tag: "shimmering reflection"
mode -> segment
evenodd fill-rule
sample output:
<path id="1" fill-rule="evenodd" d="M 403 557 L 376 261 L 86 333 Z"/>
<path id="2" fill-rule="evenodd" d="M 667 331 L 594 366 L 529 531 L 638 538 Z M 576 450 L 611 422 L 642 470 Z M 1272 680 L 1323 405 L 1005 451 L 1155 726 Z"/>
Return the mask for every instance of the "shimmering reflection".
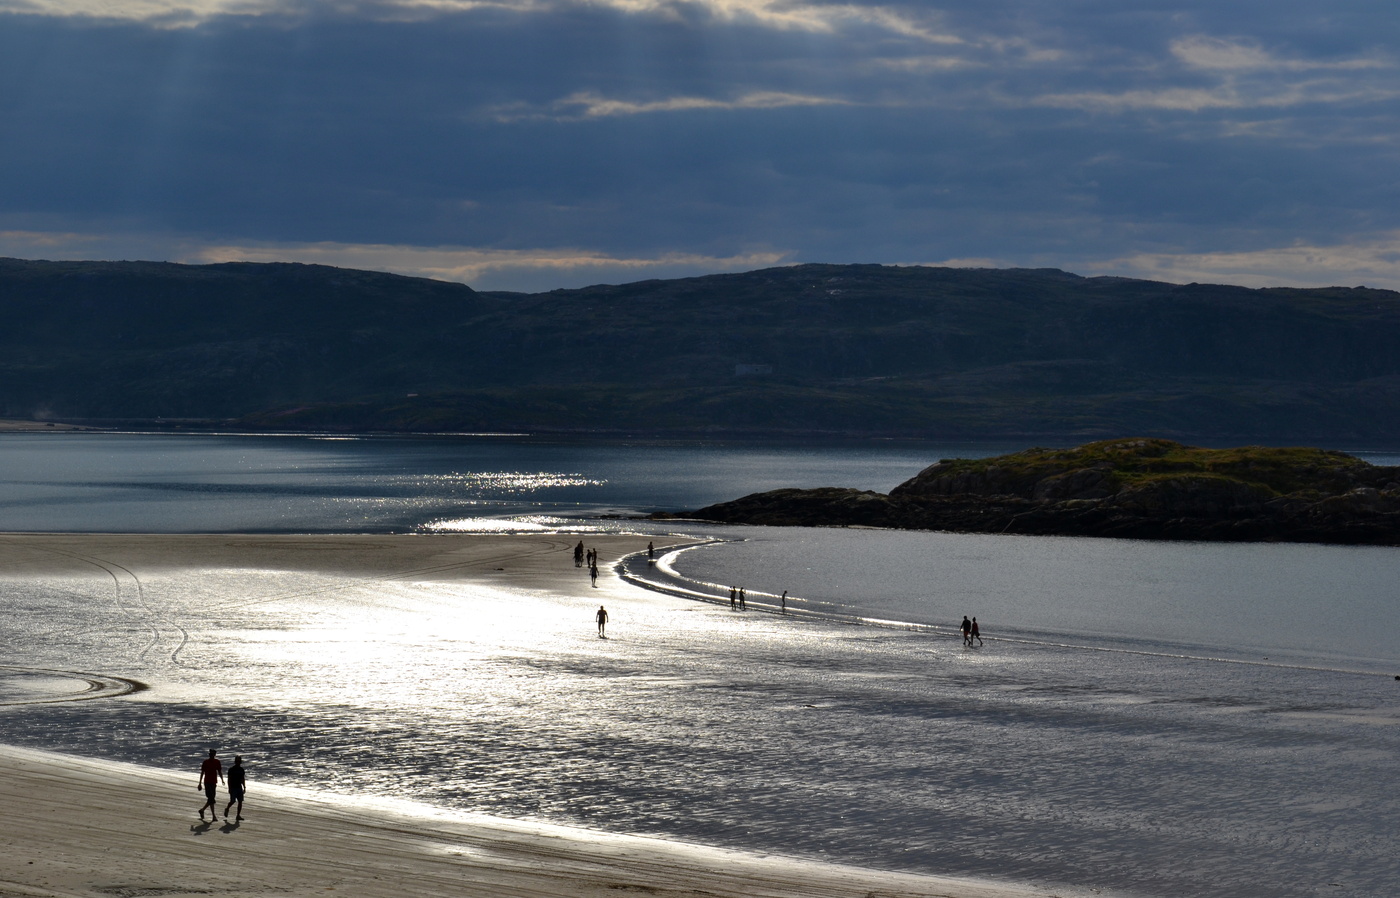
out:
<path id="1" fill-rule="evenodd" d="M 843 484 L 887 490 L 934 460 L 952 454 L 986 454 L 987 450 L 926 444 L 735 444 L 574 440 L 498 435 L 360 438 L 294 436 L 93 434 L 0 434 L 0 530 L 62 532 L 409 532 L 436 520 L 546 513 L 572 515 L 694 508 L 747 493 L 784 486 Z"/>
<path id="2" fill-rule="evenodd" d="M 593 533 L 616 531 L 626 526 L 615 524 L 609 526 L 571 521 L 552 516 L 540 515 L 517 515 L 497 518 L 485 517 L 474 517 L 447 519 L 431 522 L 422 527 L 425 532 L 462 533 L 548 533 L 552 532 Z"/>
<path id="3" fill-rule="evenodd" d="M 114 671 L 153 683 L 152 691 L 114 701 L 3 709 L 5 740 L 185 769 L 209 743 L 249 756 L 258 778 L 426 801 L 438 805 L 892 867 L 1132 890 L 1145 894 L 1286 898 L 1326 894 L 1378 898 L 1395 886 L 1394 833 L 1400 826 L 1400 725 L 1393 680 L 1380 678 L 990 642 L 981 652 L 919 634 L 745 614 L 625 588 L 607 578 L 599 590 L 528 591 L 489 581 L 470 584 L 243 569 L 143 570 L 6 581 L 8 646 L 22 645 L 32 666 Z M 597 639 L 591 613 L 600 601 L 611 611 L 610 639 Z"/>
<path id="4" fill-rule="evenodd" d="M 390 478 L 386 482 L 404 482 L 418 489 L 437 486 L 457 487 L 484 492 L 517 493 L 530 493 L 540 490 L 564 487 L 603 486 L 606 482 L 576 475 L 548 472 L 522 472 L 494 471 L 427 475 L 404 478 Z"/>

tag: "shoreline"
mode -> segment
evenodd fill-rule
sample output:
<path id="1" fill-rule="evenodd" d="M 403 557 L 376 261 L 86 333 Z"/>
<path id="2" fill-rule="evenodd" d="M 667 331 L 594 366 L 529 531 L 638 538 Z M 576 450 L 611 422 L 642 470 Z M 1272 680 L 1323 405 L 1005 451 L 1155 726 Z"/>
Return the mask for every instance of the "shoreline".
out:
<path id="1" fill-rule="evenodd" d="M 233 896 L 256 894 L 390 896 L 559 896 L 577 898 L 635 892 L 679 898 L 854 898 L 876 894 L 884 898 L 1024 898 L 1075 893 L 1014 884 L 879 870 L 446 810 L 413 802 L 341 795 L 261 782 L 253 770 L 242 826 L 198 825 L 195 769 L 169 770 L 0 744 L 0 897 L 95 898 L 157 894 Z M 600 594 L 562 556 L 578 534 L 518 535 L 443 534 L 390 536 L 7 534 L 0 536 L 0 574 L 11 579 L 43 574 L 123 572 L 133 577 L 170 569 L 237 568 L 328 572 L 363 583 L 412 579 L 493 584 L 569 597 L 655 602 L 655 594 L 612 578 Z M 588 534 L 608 566 L 645 545 L 646 536 Z M 5 663 L 21 665 L 25 656 L 12 647 Z M 94 695 L 89 701 L 124 701 L 129 699 Z M 117 678 L 131 671 L 92 671 Z M 136 700 L 152 701 L 160 686 Z"/>
<path id="2" fill-rule="evenodd" d="M 0 896 L 94 896 L 164 894 L 240 895 L 273 893 L 297 896 L 337 892 L 370 898 L 405 896 L 557 896 L 575 898 L 630 892 L 686 898 L 859 898 L 877 893 L 884 898 L 1045 898 L 1047 891 L 957 878 L 893 872 L 477 814 L 453 812 L 397 800 L 337 796 L 299 788 L 250 782 L 243 823 L 201 823 L 194 813 L 202 794 L 192 788 L 196 771 L 171 771 L 0 745 L 0 870 Z M 228 799 L 221 786 L 218 805 Z"/>

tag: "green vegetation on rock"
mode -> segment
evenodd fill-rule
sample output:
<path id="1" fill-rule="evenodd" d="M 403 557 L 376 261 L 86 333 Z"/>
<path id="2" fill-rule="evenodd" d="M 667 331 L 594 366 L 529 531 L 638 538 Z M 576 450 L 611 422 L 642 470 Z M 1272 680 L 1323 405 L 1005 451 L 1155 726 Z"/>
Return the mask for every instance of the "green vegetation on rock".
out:
<path id="1" fill-rule="evenodd" d="M 1254 495 L 1271 497 L 1295 492 L 1332 493 L 1350 489 L 1376 469 L 1360 459 L 1339 451 L 1308 448 L 1245 447 L 1216 449 L 1191 447 L 1165 439 L 1123 439 L 1100 441 L 1069 449 L 1034 448 L 991 459 L 944 460 L 891 491 L 892 495 L 921 496 L 962 494 L 1019 496 L 1035 499 L 1099 499 L 1122 493 L 1161 489 L 1163 484 L 1188 480 L 1206 487 L 1213 483 L 1248 486 Z"/>
<path id="2" fill-rule="evenodd" d="M 680 515 L 723 522 L 799 526 L 866 526 L 984 532 L 1240 541 L 1304 541 L 1367 544 L 1400 544 L 1400 468 L 1376 466 L 1341 452 L 1310 448 L 1249 447 L 1205 450 L 1162 439 L 1119 439 L 1095 442 L 1072 449 L 1034 449 L 986 459 L 944 459 L 884 495 L 847 489 L 780 490 L 757 494 Z"/>

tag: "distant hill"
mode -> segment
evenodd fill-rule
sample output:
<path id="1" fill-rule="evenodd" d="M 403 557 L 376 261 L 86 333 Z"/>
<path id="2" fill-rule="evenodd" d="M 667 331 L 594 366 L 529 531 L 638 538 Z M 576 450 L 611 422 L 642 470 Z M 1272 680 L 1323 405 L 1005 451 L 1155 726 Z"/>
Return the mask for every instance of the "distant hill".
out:
<path id="1" fill-rule="evenodd" d="M 1082 277 L 1056 270 L 992 270 L 854 265 L 803 265 L 744 273 L 525 294 L 475 292 L 464 285 L 323 266 L 243 263 L 207 265 L 0 260 L 0 416 L 90 422 L 186 419 L 195 424 L 267 428 L 417 431 L 539 430 L 697 434 L 879 434 L 941 438 L 1100 437 L 1130 432 L 1204 441 L 1393 442 L 1400 439 L 1400 293 L 1362 288 L 1264 289 Z"/>

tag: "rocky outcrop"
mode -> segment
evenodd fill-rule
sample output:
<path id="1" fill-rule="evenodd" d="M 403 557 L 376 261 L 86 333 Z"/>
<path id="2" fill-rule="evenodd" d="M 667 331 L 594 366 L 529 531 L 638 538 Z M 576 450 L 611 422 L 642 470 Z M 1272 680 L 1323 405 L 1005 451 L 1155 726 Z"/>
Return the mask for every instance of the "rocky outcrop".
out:
<path id="1" fill-rule="evenodd" d="M 989 460 L 942 460 L 886 494 L 848 489 L 775 490 L 669 517 L 682 517 L 724 522 L 796 526 L 862 526 L 956 531 L 1222 541 L 1282 541 L 1400 545 L 1400 469 L 1372 465 L 1341 452 L 1301 448 L 1197 449 L 1168 440 L 1109 440 L 1068 450 L 1034 449 Z"/>

